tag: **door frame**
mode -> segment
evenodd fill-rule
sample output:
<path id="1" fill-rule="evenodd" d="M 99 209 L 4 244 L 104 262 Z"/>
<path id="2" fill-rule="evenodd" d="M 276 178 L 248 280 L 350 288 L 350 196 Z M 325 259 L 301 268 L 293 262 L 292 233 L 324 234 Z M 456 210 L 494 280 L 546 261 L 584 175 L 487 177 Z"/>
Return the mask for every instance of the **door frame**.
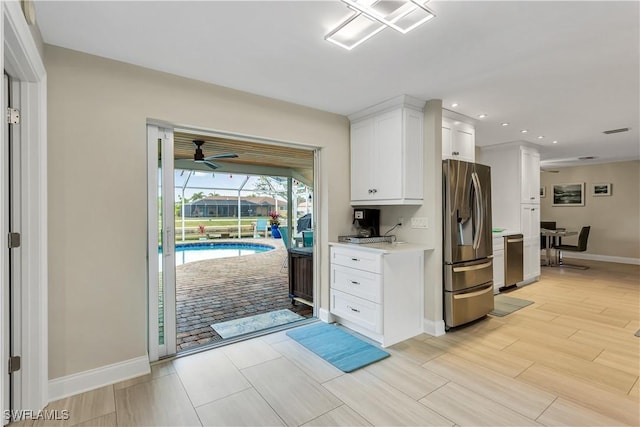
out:
<path id="1" fill-rule="evenodd" d="M 21 147 L 22 156 L 20 165 L 22 189 L 20 209 L 21 213 L 22 236 L 20 273 L 21 281 L 20 315 L 21 333 L 22 380 L 20 397 L 21 405 L 17 410 L 40 410 L 48 404 L 48 331 L 47 256 L 48 252 L 47 229 L 47 124 L 46 120 L 47 94 L 47 75 L 42 58 L 25 19 L 19 2 L 15 1 L 2 2 L 0 14 L 1 54 L 3 68 L 19 85 L 19 101 L 21 109 L 21 121 L 17 144 Z M 6 235 L 8 208 L 4 203 L 0 210 L 0 239 L 4 239 Z M 9 285 L 5 265 L 1 263 L 0 286 L 4 289 Z M 0 379 L 3 383 L 0 392 L 3 411 L 10 408 L 5 408 L 4 383 L 6 376 L 2 375 Z M 2 259 L 8 258 L 7 244 L 1 244 L 0 251 Z M 3 351 L 0 360 L 0 366 L 5 366 L 9 355 Z M 1 330 L 3 343 L 9 339 L 6 328 L 3 324 Z M 4 306 L 7 302 L 0 292 L 0 305 Z M 1 120 L 2 134 L 7 125 L 5 120 Z"/>
<path id="2" fill-rule="evenodd" d="M 157 190 L 158 169 L 157 158 L 158 150 L 157 145 L 159 138 L 164 138 L 169 144 L 163 144 L 162 151 L 163 160 L 168 155 L 171 171 L 163 169 L 163 187 L 169 183 L 173 188 L 173 136 L 175 132 L 195 133 L 200 135 L 253 142 L 276 146 L 291 146 L 310 151 L 314 158 L 314 182 L 312 196 L 314 202 L 312 211 L 314 235 L 314 258 L 313 262 L 314 294 L 313 317 L 319 318 L 320 304 L 320 255 L 319 246 L 320 234 L 318 216 L 320 209 L 318 201 L 321 190 L 320 175 L 321 147 L 304 145 L 298 143 L 229 132 L 206 130 L 194 127 L 177 126 L 161 120 L 147 119 L 148 222 L 148 282 L 147 319 L 148 352 L 150 362 L 158 361 L 161 357 L 177 355 L 176 338 L 175 269 L 171 278 L 172 282 L 165 290 L 165 317 L 164 321 L 165 335 L 165 346 L 158 345 L 158 309 L 157 305 L 158 255 L 152 248 L 156 248 L 159 236 L 157 229 L 158 219 L 157 199 L 158 195 Z M 171 216 L 171 223 L 175 225 L 173 200 L 163 200 L 163 216 Z M 171 263 L 175 264 L 175 234 L 168 234 L 163 230 L 163 242 L 171 238 Z M 166 315 L 170 315 L 174 323 L 168 324 Z M 171 339 L 167 342 L 167 334 L 172 331 Z M 167 302 L 172 304 L 172 309 L 167 308 Z M 172 292 L 167 301 L 167 291 Z M 170 146 L 170 152 L 164 148 Z M 156 300 L 156 305 L 150 302 Z"/>

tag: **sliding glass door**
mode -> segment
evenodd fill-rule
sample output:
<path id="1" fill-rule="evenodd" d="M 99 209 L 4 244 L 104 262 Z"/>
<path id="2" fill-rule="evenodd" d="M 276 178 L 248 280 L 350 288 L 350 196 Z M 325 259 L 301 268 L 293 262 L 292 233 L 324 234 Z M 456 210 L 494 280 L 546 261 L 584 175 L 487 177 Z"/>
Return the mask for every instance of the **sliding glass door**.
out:
<path id="1" fill-rule="evenodd" d="M 149 223 L 148 248 L 149 285 L 148 289 L 149 305 L 149 328 L 148 332 L 150 361 L 176 354 L 175 252 L 174 225 L 174 176 L 173 131 L 153 125 L 147 125 L 148 157 L 148 219 Z"/>

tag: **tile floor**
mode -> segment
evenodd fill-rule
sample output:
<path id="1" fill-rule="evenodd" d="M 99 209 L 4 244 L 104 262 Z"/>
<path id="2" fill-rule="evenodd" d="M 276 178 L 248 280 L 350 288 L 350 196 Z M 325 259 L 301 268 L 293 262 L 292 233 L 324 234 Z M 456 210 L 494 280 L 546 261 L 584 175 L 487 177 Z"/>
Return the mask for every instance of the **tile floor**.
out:
<path id="1" fill-rule="evenodd" d="M 639 404 L 640 338 L 633 336 L 640 324 L 640 266 L 589 262 L 592 269 L 585 271 L 545 267 L 541 281 L 514 291 L 509 295 L 531 300 L 535 303 L 503 318 L 489 317 L 440 337 L 422 335 L 390 347 L 391 357 L 349 374 L 344 374 L 280 332 L 154 365 L 151 374 L 51 403 L 47 409 L 69 409 L 72 419 L 58 424 L 24 421 L 19 425 L 102 426 L 124 425 L 229 426 L 295 426 L 426 425 L 449 426 L 527 426 L 532 425 L 607 426 L 640 424 Z"/>

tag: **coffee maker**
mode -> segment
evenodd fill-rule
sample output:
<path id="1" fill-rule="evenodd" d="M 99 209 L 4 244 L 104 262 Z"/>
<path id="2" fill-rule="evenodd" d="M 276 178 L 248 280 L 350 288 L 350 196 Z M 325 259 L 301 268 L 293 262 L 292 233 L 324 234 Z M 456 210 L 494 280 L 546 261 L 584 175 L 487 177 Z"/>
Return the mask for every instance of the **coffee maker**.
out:
<path id="1" fill-rule="evenodd" d="M 356 227 L 357 231 L 356 233 L 358 237 L 378 237 L 380 234 L 380 209 L 356 208 L 353 213 L 353 223 Z"/>

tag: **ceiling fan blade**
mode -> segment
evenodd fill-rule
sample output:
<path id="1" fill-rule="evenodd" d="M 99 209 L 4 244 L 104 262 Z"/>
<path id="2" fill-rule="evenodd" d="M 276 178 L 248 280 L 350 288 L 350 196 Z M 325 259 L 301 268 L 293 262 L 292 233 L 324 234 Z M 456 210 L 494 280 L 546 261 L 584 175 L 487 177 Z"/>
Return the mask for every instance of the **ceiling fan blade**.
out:
<path id="1" fill-rule="evenodd" d="M 205 159 L 203 163 L 212 169 L 214 169 L 214 170 L 219 168 L 219 165 L 215 163 L 211 162 Z"/>
<path id="2" fill-rule="evenodd" d="M 239 156 L 235 153 L 226 153 L 224 154 L 215 155 L 209 156 L 204 158 L 204 160 L 218 159 L 237 158 Z"/>

